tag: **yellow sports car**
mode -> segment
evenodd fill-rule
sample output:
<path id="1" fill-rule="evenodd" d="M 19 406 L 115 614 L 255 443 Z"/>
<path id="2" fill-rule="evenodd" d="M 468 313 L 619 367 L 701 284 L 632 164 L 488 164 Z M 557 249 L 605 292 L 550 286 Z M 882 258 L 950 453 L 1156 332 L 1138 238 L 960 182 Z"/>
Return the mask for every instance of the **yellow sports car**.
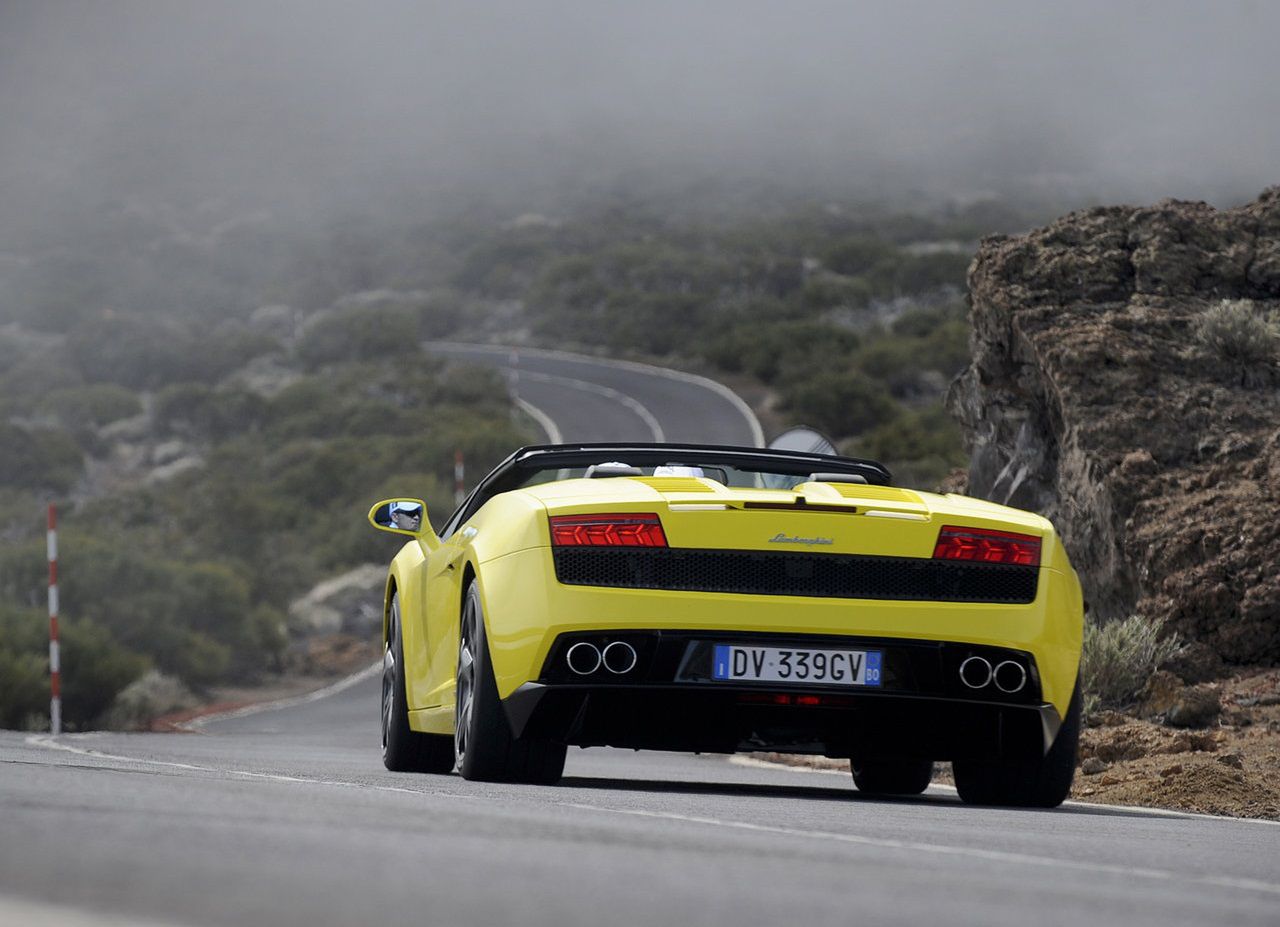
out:
<path id="1" fill-rule="evenodd" d="M 369 512 L 371 524 L 409 539 L 391 563 L 385 597 L 382 732 L 384 762 L 389 769 L 447 773 L 455 767 L 468 779 L 553 783 L 560 778 L 568 745 L 716 752 L 768 750 L 849 758 L 860 791 L 912 795 L 928 787 L 936 760 L 951 760 L 960 798 L 973 803 L 1056 807 L 1067 795 L 1074 772 L 1081 711 L 1078 683 L 1083 613 L 1079 581 L 1051 524 L 1041 516 L 969 498 L 893 487 L 889 471 L 872 461 L 809 453 L 715 446 L 598 444 L 525 447 L 513 453 L 478 484 L 437 535 L 420 499 L 383 500 Z"/>

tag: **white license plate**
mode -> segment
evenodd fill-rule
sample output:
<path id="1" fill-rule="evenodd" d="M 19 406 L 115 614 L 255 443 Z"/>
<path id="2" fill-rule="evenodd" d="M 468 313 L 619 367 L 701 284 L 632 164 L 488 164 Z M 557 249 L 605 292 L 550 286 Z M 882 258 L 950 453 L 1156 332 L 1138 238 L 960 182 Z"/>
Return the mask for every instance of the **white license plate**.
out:
<path id="1" fill-rule="evenodd" d="M 854 686 L 880 686 L 882 652 L 797 648 L 754 647 L 735 645 L 715 645 L 712 677 L 717 680 L 753 681 Z"/>

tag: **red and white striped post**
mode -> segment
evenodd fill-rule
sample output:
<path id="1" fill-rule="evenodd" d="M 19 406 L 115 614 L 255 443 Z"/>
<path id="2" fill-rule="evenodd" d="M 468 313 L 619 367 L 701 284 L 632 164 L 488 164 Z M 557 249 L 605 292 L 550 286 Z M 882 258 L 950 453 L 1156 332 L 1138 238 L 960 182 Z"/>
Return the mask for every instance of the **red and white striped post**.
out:
<path id="1" fill-rule="evenodd" d="M 58 562 L 57 539 L 57 518 L 55 505 L 51 502 L 48 507 L 47 536 L 47 546 L 49 569 L 48 599 L 50 631 L 50 678 L 51 690 L 50 713 L 50 729 L 52 734 L 57 735 L 61 733 L 62 720 L 61 715 L 61 688 L 60 647 L 58 629 Z"/>
<path id="2" fill-rule="evenodd" d="M 465 488 L 465 474 L 464 457 L 463 453 L 460 449 L 455 451 L 455 465 L 454 469 L 455 483 L 455 506 L 461 505 L 464 500 L 466 495 Z"/>

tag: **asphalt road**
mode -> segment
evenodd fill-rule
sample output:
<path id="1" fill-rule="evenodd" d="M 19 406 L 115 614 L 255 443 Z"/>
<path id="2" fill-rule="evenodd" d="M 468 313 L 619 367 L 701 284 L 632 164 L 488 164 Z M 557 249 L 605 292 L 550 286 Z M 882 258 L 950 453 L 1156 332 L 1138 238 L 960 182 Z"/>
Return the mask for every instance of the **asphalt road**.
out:
<path id="1" fill-rule="evenodd" d="M 848 776 L 744 765 L 719 757 L 573 749 L 560 786 L 506 786 L 384 771 L 378 756 L 378 681 L 370 676 L 325 697 L 206 724 L 201 734 L 83 734 L 59 738 L 0 731 L 0 925 L 188 924 L 195 925 L 538 925 L 1037 924 L 1280 924 L 1280 825 L 1070 805 L 1050 812 L 971 808 L 938 787 L 916 800 L 872 800 L 857 795 Z M 559 393 L 525 393 L 568 440 L 605 439 L 586 416 L 582 388 L 566 387 Z M 603 383 L 619 393 L 626 385 L 673 440 L 684 440 L 696 391 L 683 380 L 684 399 L 671 405 L 644 391 L 644 379 L 667 379 L 631 369 L 641 379 Z M 750 444 L 751 426 L 722 398 L 705 430 L 725 424 L 724 440 Z M 580 368 L 530 371 L 582 381 Z M 628 421 L 614 408 L 610 423 Z"/>
<path id="2" fill-rule="evenodd" d="M 651 366 L 535 349 L 432 342 L 425 347 L 442 357 L 499 367 L 517 398 L 554 424 L 548 439 L 552 441 L 660 441 L 756 446 L 764 443 L 758 422 L 743 402 L 723 386 L 701 377 Z"/>

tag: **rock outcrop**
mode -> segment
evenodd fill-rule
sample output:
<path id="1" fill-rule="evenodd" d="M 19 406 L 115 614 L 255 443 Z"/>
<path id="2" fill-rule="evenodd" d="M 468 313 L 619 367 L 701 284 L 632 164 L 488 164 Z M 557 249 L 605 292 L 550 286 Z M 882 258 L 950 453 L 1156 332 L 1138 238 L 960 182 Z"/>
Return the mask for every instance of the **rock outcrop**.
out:
<path id="1" fill-rule="evenodd" d="M 1280 188 L 1272 188 L 1246 207 L 1219 211 L 1205 204 L 1168 201 L 1150 208 L 1112 207 L 1080 211 L 1025 236 L 986 238 L 970 269 L 973 363 L 952 386 L 948 401 L 972 448 L 968 493 L 1038 511 L 1055 521 L 1078 569 L 1091 610 L 1102 619 L 1137 612 L 1165 617 L 1167 626 L 1236 663 L 1280 663 L 1280 373 L 1274 360 L 1242 364 L 1196 336 L 1206 312 L 1227 300 L 1249 300 L 1260 317 L 1280 307 Z"/>

